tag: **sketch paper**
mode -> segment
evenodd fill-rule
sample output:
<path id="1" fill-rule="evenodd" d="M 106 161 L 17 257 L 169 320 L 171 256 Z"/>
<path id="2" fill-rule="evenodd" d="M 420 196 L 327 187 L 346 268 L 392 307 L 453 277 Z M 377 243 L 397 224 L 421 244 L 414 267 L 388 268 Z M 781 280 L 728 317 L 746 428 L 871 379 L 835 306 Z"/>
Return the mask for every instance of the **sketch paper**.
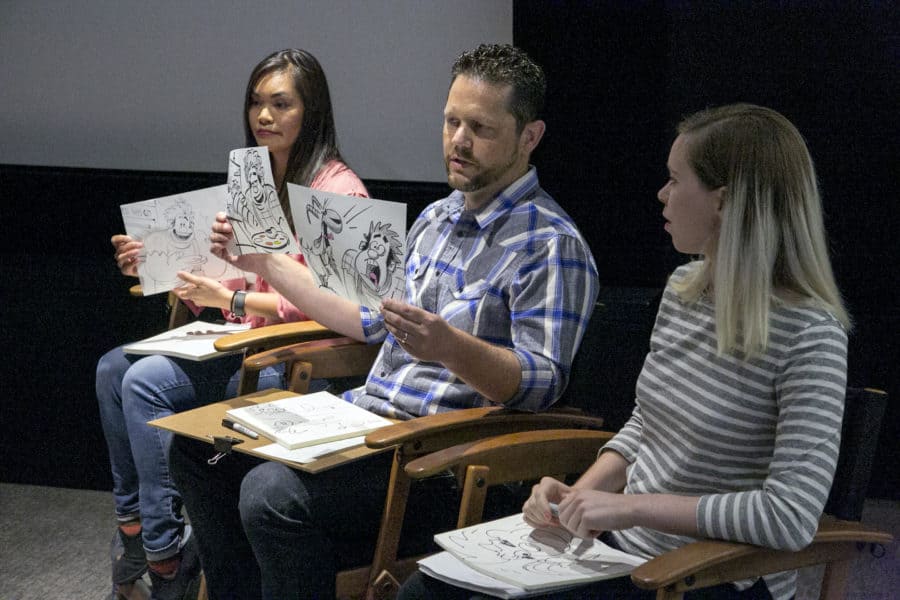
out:
<path id="1" fill-rule="evenodd" d="M 436 535 L 434 539 L 443 548 L 472 568 L 486 575 L 529 591 L 571 586 L 624 575 L 643 563 L 644 559 L 614 549 L 596 539 L 585 540 L 575 537 L 563 528 L 533 528 L 524 521 L 521 514 Z"/>
<path id="2" fill-rule="evenodd" d="M 246 323 L 235 323 L 219 324 L 200 321 L 195 321 L 146 339 L 123 346 L 123 350 L 126 354 L 149 355 L 158 354 L 200 361 L 230 354 L 217 351 L 214 346 L 214 342 L 225 335 L 250 329 L 250 325 Z"/>
<path id="3" fill-rule="evenodd" d="M 298 254 L 300 251 L 281 206 L 271 170 L 268 148 L 260 146 L 233 150 L 229 153 L 227 197 L 227 214 L 234 231 L 232 254 L 239 255 L 257 253 L 279 253 Z"/>
<path id="4" fill-rule="evenodd" d="M 548 594 L 548 590 L 537 590 L 529 591 L 525 589 L 486 575 L 475 570 L 468 566 L 451 553 L 444 551 L 426 557 L 418 561 L 419 569 L 424 573 L 443 582 L 476 592 L 487 594 L 504 599 L 525 598 L 532 596 Z M 555 588 L 551 592 L 558 592 L 575 586 L 562 586 Z"/>
<path id="5" fill-rule="evenodd" d="M 363 435 L 294 449 L 290 450 L 276 443 L 266 445 L 253 449 L 256 453 L 264 455 L 274 459 L 284 460 L 301 464 L 308 464 L 322 457 L 345 449 L 365 445 L 365 436 Z"/>
<path id="6" fill-rule="evenodd" d="M 377 308 L 384 298 L 403 298 L 405 290 L 406 204 L 349 196 L 320 191 L 288 183 L 290 203 L 296 234 L 307 263 L 320 286 L 364 306 Z"/>
<path id="7" fill-rule="evenodd" d="M 183 284 L 176 274 L 179 270 L 219 280 L 243 277 L 244 273 L 210 253 L 209 235 L 216 213 L 223 211 L 226 195 L 225 186 L 216 186 L 194 191 L 127 204 L 120 206 L 126 232 L 130 237 L 143 242 L 144 247 L 137 266 L 138 274 L 144 295 L 150 295 L 170 290 Z"/>
<path id="8" fill-rule="evenodd" d="M 392 424 L 388 420 L 327 392 L 318 392 L 227 410 L 227 414 L 233 419 L 289 449 L 293 449 L 366 434 L 375 429 Z"/>

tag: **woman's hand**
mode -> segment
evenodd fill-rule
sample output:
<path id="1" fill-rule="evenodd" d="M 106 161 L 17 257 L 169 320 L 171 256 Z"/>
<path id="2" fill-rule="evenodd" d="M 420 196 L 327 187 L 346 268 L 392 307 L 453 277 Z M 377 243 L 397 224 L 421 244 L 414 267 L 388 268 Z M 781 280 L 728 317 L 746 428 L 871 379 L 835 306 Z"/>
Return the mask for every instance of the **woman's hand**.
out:
<path id="1" fill-rule="evenodd" d="M 197 276 L 180 270 L 177 275 L 186 283 L 172 290 L 182 300 L 188 300 L 201 307 L 211 307 L 229 310 L 232 296 L 234 292 L 215 280 L 207 277 Z"/>
<path id="2" fill-rule="evenodd" d="M 634 504 L 636 496 L 588 489 L 573 489 L 559 502 L 559 523 L 574 535 L 583 539 L 589 539 L 599 536 L 603 531 L 627 529 L 635 526 Z"/>
<path id="3" fill-rule="evenodd" d="M 572 490 L 572 488 L 555 479 L 548 477 L 543 477 L 539 483 L 533 486 L 532 493 L 523 506 L 523 515 L 525 522 L 534 527 L 559 526 L 560 522 L 551 509 L 550 504 L 558 505 Z"/>
<path id="4" fill-rule="evenodd" d="M 128 276 L 137 276 L 137 266 L 140 262 L 143 246 L 142 242 L 135 240 L 129 236 L 124 234 L 118 234 L 111 237 L 111 242 L 115 250 L 114 257 L 121 274 Z"/>

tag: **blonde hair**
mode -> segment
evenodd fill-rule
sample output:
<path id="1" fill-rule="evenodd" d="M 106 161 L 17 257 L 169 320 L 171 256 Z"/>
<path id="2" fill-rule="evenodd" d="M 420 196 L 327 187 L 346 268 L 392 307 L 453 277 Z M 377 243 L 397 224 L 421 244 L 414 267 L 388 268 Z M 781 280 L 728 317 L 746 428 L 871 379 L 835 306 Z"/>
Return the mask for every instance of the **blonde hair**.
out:
<path id="1" fill-rule="evenodd" d="M 683 300 L 694 301 L 705 293 L 711 293 L 715 308 L 718 352 L 733 352 L 748 356 L 764 351 L 768 345 L 770 309 L 773 303 L 820 308 L 832 313 L 848 331 L 851 323 L 835 283 L 827 249 L 819 191 L 811 157 L 800 133 L 784 116 L 771 109 L 747 104 L 735 104 L 704 110 L 687 118 L 677 127 L 686 144 L 688 162 L 702 183 L 710 190 L 723 188 L 720 229 L 709 254 L 675 289 Z"/>

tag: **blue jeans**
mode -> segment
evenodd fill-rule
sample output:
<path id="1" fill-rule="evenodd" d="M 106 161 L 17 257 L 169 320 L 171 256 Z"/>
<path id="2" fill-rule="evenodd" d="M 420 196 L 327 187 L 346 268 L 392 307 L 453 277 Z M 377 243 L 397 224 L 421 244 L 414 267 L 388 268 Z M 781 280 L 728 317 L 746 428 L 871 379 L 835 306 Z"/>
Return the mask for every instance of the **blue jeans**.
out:
<path id="1" fill-rule="evenodd" d="M 211 444 L 176 435 L 171 447 L 170 464 L 174 479 L 182 490 L 198 546 L 211 600 L 281 600 L 334 598 L 335 592 L 335 574 L 339 569 L 368 563 L 371 559 L 386 494 L 393 453 L 385 452 L 316 474 L 308 474 L 274 462 L 266 462 L 234 451 L 213 465 L 206 464 L 214 452 Z"/>
<path id="2" fill-rule="evenodd" d="M 181 513 L 181 497 L 170 475 L 167 459 L 172 433 L 147 425 L 148 421 L 184 411 L 234 396 L 236 392 L 242 357 L 236 354 L 199 362 L 172 358 L 158 355 L 146 356 L 126 355 L 119 347 L 105 354 L 99 361 L 96 376 L 96 388 L 101 420 L 109 451 L 116 513 L 119 521 L 141 517 L 143 543 L 148 560 L 162 560 L 178 554 L 184 523 Z M 283 368 L 269 368 L 260 373 L 260 389 L 284 387 Z"/>

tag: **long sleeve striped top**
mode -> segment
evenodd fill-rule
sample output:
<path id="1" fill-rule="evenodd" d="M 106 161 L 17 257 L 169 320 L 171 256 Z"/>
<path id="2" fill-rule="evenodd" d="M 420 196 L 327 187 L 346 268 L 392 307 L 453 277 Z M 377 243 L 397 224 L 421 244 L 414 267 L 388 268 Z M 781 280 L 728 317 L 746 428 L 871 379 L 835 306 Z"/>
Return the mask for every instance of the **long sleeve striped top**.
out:
<path id="1" fill-rule="evenodd" d="M 846 379 L 847 336 L 838 321 L 826 311 L 800 307 L 774 307 L 771 315 L 769 346 L 763 355 L 746 360 L 716 353 L 714 305 L 704 299 L 688 304 L 679 299 L 670 282 L 684 276 L 692 265 L 676 269 L 665 291 L 651 338 L 651 346 L 636 386 L 636 407 L 628 423 L 602 450 L 615 450 L 629 462 L 625 494 L 660 493 L 700 496 L 696 517 L 702 537 L 744 542 L 779 549 L 796 550 L 810 544 L 828 496 L 838 456 Z M 639 527 L 612 533 L 623 550 L 650 558 L 690 542 L 690 538 Z M 796 571 L 773 574 L 765 577 L 770 592 L 777 600 L 791 598 L 796 586 Z"/>

